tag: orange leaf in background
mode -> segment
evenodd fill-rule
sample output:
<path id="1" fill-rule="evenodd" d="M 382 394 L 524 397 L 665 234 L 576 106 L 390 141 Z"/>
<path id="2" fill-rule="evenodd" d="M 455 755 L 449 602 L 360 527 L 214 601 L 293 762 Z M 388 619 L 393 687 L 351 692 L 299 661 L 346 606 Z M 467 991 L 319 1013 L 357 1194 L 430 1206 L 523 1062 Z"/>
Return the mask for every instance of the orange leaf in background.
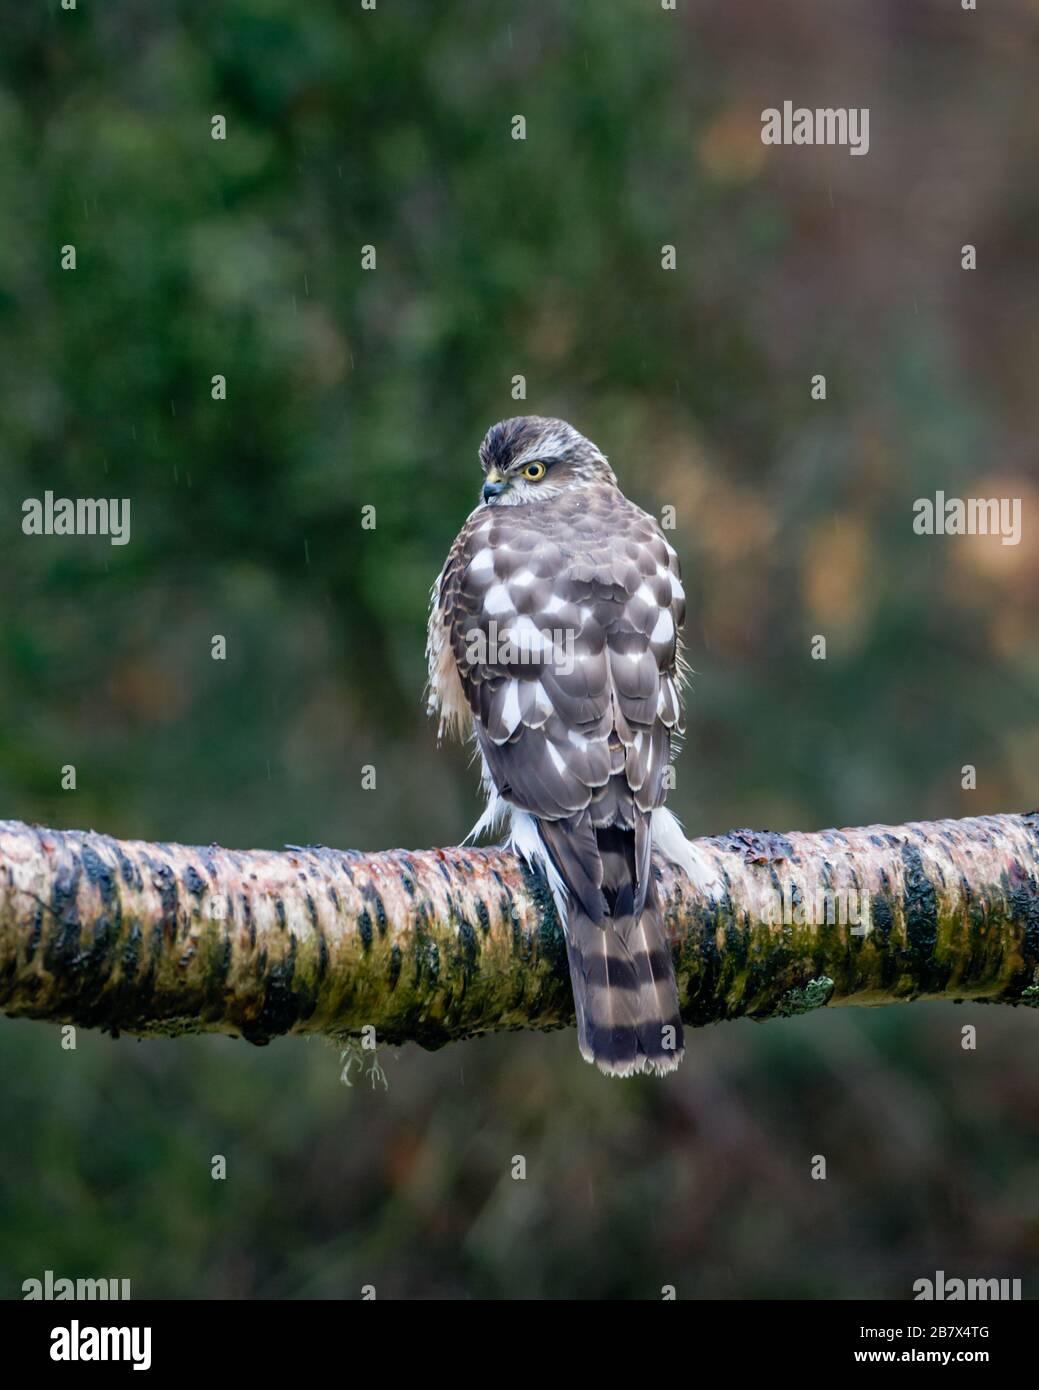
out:
<path id="1" fill-rule="evenodd" d="M 704 170 L 716 179 L 733 182 L 749 181 L 759 173 L 765 162 L 766 149 L 761 140 L 761 121 L 759 113 L 740 109 L 731 109 L 718 115 L 708 126 L 699 143 L 699 157 Z"/>
<path id="2" fill-rule="evenodd" d="M 954 538 L 953 562 L 972 576 L 985 580 L 998 587 L 1017 592 L 1023 584 L 1031 587 L 1034 601 L 1036 583 L 1039 579 L 1039 490 L 1020 477 L 988 475 L 972 483 L 969 490 L 970 497 L 982 499 L 1020 500 L 1020 538 L 1016 544 L 1006 544 L 1000 534 L 972 535 Z"/>
<path id="3" fill-rule="evenodd" d="M 867 527 L 859 520 L 845 515 L 817 523 L 809 537 L 802 573 L 802 586 L 809 615 L 821 627 L 839 627 L 845 635 L 863 625 L 869 595 L 875 592 L 866 569 L 871 547 Z"/>

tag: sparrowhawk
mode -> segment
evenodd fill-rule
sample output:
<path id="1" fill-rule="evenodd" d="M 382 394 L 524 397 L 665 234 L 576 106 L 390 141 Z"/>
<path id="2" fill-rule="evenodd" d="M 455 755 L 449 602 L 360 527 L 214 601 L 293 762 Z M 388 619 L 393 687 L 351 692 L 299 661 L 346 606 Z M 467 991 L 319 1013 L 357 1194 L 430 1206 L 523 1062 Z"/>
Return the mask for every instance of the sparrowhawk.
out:
<path id="1" fill-rule="evenodd" d="M 611 1075 L 673 1071 L 683 1055 L 683 1035 L 673 963 L 650 864 L 653 850 L 679 862 L 688 846 L 674 817 L 664 807 L 673 744 L 681 731 L 682 629 L 686 605 L 677 555 L 654 519 L 625 497 L 606 458 L 595 445 L 562 420 L 529 416 L 506 420 L 491 427 L 481 445 L 482 496 L 452 546 L 433 591 L 428 646 L 431 712 L 439 712 L 440 730 L 476 739 L 489 804 L 473 833 L 506 819 L 512 848 L 547 876 L 564 925 L 581 1055 Z"/>

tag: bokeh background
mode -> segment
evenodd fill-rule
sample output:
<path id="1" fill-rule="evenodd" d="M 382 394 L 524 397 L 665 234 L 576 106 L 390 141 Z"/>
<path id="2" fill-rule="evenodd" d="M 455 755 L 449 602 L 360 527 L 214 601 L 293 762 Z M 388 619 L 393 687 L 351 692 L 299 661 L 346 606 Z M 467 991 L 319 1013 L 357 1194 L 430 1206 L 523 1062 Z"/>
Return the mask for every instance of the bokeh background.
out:
<path id="1" fill-rule="evenodd" d="M 673 13 L 654 0 L 437 0 L 307 0 L 177 0 L 161 7 L 50 3 L 6 8 L 0 64 L 0 815 L 127 836 L 246 846 L 320 842 L 363 849 L 455 843 L 477 816 L 476 777 L 461 749 L 436 749 L 422 703 L 426 592 L 477 491 L 476 446 L 491 421 L 525 411 L 566 416 L 605 448 L 629 493 L 651 510 L 676 506 L 695 682 L 674 804 L 691 832 L 804 828 L 1030 809 L 1039 801 L 1039 391 L 1038 4 L 1015 0 L 969 13 L 947 0 L 679 0 Z M 61 1275 L 130 1277 L 135 1296 L 234 1297 L 480 1296 L 705 1297 L 907 1297 L 920 1276 L 1019 1276 L 1033 1294 L 1039 1256 L 1039 1020 L 1033 1011 L 923 1004 L 701 1030 L 675 1079 L 609 1084 L 579 1061 L 573 1033 L 492 1037 L 428 1054 L 413 1046 L 381 1056 L 390 1089 L 355 1073 L 344 1087 L 337 1053 L 321 1042 L 119 1041 L 82 1032 L 71 1054 L 48 1025 L 0 1020 L 0 1295 L 49 1268 Z M 133 542 L 22 536 L 21 502 L 49 488 L 58 495 L 130 497 Z M 1023 542 L 914 536 L 911 504 L 936 492 L 1023 499 Z M 870 107 L 871 152 L 761 145 L 760 110 L 783 103 Z M 227 636 L 228 661 L 210 660 L 212 634 Z M 59 767 L 77 766 L 77 790 L 60 791 Z M 828 400 L 810 399 L 812 374 L 827 375 Z M 959 1046 L 965 1022 L 978 1025 L 977 1052 Z M 60 246 L 76 245 L 77 270 L 60 270 Z M 377 271 L 361 271 L 361 245 L 377 247 Z M 215 1153 L 228 1156 L 228 1180 L 210 1180 Z M 962 244 L 977 245 L 978 269 L 961 269 Z M 810 1180 L 814 1154 L 827 1156 L 828 1180 Z M 377 791 L 361 791 L 362 765 L 377 767 Z M 810 659 L 813 635 L 827 636 L 828 660 Z"/>

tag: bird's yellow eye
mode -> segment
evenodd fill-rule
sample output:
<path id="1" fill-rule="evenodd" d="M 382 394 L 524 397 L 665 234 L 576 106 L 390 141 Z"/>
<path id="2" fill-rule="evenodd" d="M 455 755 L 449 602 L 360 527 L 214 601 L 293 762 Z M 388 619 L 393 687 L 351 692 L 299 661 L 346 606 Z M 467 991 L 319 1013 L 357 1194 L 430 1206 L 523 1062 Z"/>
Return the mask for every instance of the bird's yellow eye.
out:
<path id="1" fill-rule="evenodd" d="M 526 464 L 522 471 L 524 478 L 530 481 L 538 481 L 543 478 L 546 472 L 545 464 L 539 461 L 535 461 Z"/>

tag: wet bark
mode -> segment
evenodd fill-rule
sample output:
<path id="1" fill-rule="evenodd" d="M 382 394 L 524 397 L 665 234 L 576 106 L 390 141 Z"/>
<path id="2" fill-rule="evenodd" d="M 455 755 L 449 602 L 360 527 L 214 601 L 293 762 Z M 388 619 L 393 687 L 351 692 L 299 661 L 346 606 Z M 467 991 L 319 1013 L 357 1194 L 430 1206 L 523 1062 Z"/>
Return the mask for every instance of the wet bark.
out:
<path id="1" fill-rule="evenodd" d="M 454 849 L 366 854 L 315 847 L 246 851 L 115 840 L 104 835 L 0 822 L 0 1007 L 6 1014 L 144 1035 L 216 1031 L 263 1043 L 288 1032 L 348 1037 L 370 1026 L 380 1042 L 415 1041 L 427 1047 L 494 1030 L 562 1027 L 574 1022 L 564 942 L 545 882 L 503 849 Z M 882 1004 L 927 997 L 1039 1003 L 1039 815 L 1033 814 L 791 834 L 739 831 L 690 843 L 692 877 L 669 863 L 654 864 L 669 926 L 684 1018 L 693 1025 L 746 1015 L 766 1019 L 833 1004 Z"/>

